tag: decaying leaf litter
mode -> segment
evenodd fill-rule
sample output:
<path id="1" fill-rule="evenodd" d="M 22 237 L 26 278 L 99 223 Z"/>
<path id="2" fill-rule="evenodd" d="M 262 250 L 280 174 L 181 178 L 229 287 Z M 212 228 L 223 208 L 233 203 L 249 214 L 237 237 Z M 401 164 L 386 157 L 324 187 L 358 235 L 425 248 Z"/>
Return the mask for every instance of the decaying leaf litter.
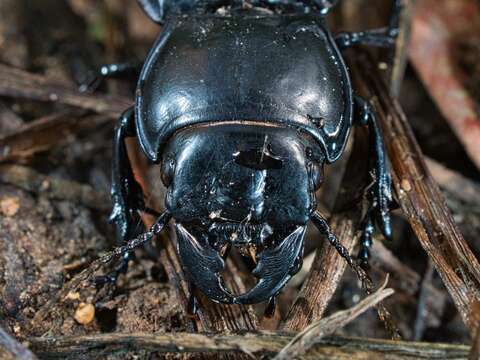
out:
<path id="1" fill-rule="evenodd" d="M 160 255 L 154 259 L 140 249 L 128 273 L 120 279 L 118 286 L 97 289 L 87 283 L 64 296 L 58 303 L 58 310 L 38 322 L 33 320 L 46 303 L 57 296 L 65 283 L 114 246 L 112 228 L 107 224 L 111 135 L 115 117 L 131 103 L 134 81 L 110 81 L 95 94 L 79 93 L 76 86 L 96 65 L 121 59 L 142 59 L 158 32 L 158 28 L 149 25 L 134 2 L 73 0 L 64 2 L 4 0 L 0 13 L 1 48 L 0 87 L 0 202 L 2 237 L 0 244 L 0 316 L 2 328 L 12 335 L 0 338 L 5 353 L 19 351 L 26 357 L 28 345 L 40 358 L 74 356 L 74 340 L 84 350 L 89 343 L 118 342 L 120 347 L 91 346 L 89 356 L 121 358 L 158 351 L 171 354 L 186 348 L 193 352 L 223 350 L 228 356 L 274 355 L 289 342 L 278 331 L 301 331 L 311 322 L 351 307 L 365 297 L 356 278 L 339 256 L 312 231 L 307 242 L 306 255 L 316 256 L 312 268 L 300 273 L 306 280 L 285 289 L 278 302 L 274 319 L 263 319 L 263 308 L 218 306 L 201 297 L 198 318 L 187 317 L 188 290 L 175 251 L 174 240 L 162 236 L 152 245 Z M 395 345 L 381 341 L 372 347 L 372 338 L 388 338 L 373 308 L 336 331 L 334 337 L 321 340 L 310 351 L 318 356 L 380 356 L 391 351 L 406 358 L 408 352 L 434 358 L 466 358 L 473 341 L 480 312 L 475 261 L 462 239 L 478 255 L 479 203 L 475 196 L 465 197 L 466 188 L 478 189 L 479 174 L 463 148 L 428 95 L 432 90 L 420 82 L 413 68 L 408 67 L 398 104 L 391 100 L 380 79 L 384 70 L 361 71 L 379 63 L 364 55 L 351 57 L 356 87 L 374 98 L 373 102 L 382 114 L 384 132 L 393 136 L 389 153 L 393 164 L 398 201 L 402 209 L 395 211 L 395 238 L 391 244 L 376 238 L 371 274 L 377 285 L 390 273 L 389 287 L 396 291 L 385 302 L 403 339 Z M 362 194 L 341 195 L 362 186 L 340 180 L 359 171 L 346 157 L 329 176 L 331 183 L 324 186 L 320 206 L 333 213 L 331 224 L 342 244 L 356 252 L 356 210 L 349 198 Z M 388 11 L 387 1 L 359 1 L 346 2 L 333 16 L 343 27 L 362 28 L 377 26 Z M 161 208 L 163 196 L 156 169 L 149 168 L 141 157 L 137 156 L 136 169 L 144 181 L 152 184 L 148 200 L 152 207 Z M 244 275 L 242 262 L 236 259 L 227 264 L 234 275 L 227 279 L 231 287 L 241 291 L 253 281 Z M 189 332 L 213 332 L 224 339 L 211 344 L 201 339 L 189 346 Z M 220 346 L 235 341 L 238 331 L 274 331 L 249 338 L 245 346 Z M 456 224 L 446 212 L 442 195 L 431 188 L 427 167 L 440 185 Z M 177 332 L 178 336 L 163 344 L 160 336 Z M 349 348 L 339 336 L 358 336 L 362 339 L 348 340 Z M 467 64 L 472 54 L 463 52 L 475 46 L 460 48 Z M 421 204 L 431 204 L 429 212 L 414 213 L 422 209 Z M 410 125 L 422 152 L 429 156 L 426 162 L 414 140 Z M 341 182 L 339 196 L 331 199 Z M 150 225 L 154 219 L 145 216 L 145 222 Z M 388 59 L 388 54 L 379 54 L 382 60 Z M 425 341 L 422 346 L 409 340 Z M 472 89 L 473 73 L 467 88 Z M 57 337 L 58 348 L 50 341 Z M 463 344 L 447 346 L 440 343 Z"/>

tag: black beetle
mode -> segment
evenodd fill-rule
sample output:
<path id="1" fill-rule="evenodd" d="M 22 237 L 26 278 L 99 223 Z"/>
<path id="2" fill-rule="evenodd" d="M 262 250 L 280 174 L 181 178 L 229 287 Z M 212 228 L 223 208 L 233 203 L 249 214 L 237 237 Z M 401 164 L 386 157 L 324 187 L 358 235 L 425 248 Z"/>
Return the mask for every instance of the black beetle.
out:
<path id="1" fill-rule="evenodd" d="M 375 222 L 386 238 L 391 236 L 389 205 L 391 201 L 391 181 L 381 133 L 369 103 L 354 94 L 341 50 L 356 44 L 387 46 L 394 44 L 397 34 L 400 0 L 394 0 L 394 15 L 388 28 L 333 36 L 325 23 L 325 16 L 336 1 L 318 0 L 254 0 L 250 1 L 182 0 L 137 0 L 147 15 L 164 26 L 142 68 L 137 87 L 135 105 L 123 114 L 115 131 L 112 194 L 114 206 L 111 218 L 117 227 L 119 242 L 124 243 L 135 235 L 133 225 L 139 222 L 139 211 L 153 211 L 145 208 L 142 191 L 133 176 L 124 141 L 126 137 L 136 137 L 149 160 L 161 166 L 161 178 L 167 188 L 166 209 L 150 232 L 140 238 L 142 243 L 158 233 L 171 218 L 175 219 L 179 253 L 185 273 L 191 283 L 212 299 L 224 303 L 250 304 L 274 299 L 275 295 L 301 267 L 306 226 L 310 219 L 347 259 L 349 255 L 331 232 L 325 219 L 316 211 L 315 192 L 322 183 L 323 165 L 337 160 L 342 154 L 353 124 L 369 126 L 372 152 L 369 160 L 373 182 L 368 191 L 369 207 L 364 220 L 361 260 L 367 262 Z M 257 284 L 245 294 L 234 295 L 225 288 L 220 275 L 231 245 L 246 252 L 255 248 Z M 131 65 L 115 64 L 101 68 L 103 77 L 131 70 Z M 125 269 L 131 244 L 123 248 L 124 258 L 119 270 Z"/>

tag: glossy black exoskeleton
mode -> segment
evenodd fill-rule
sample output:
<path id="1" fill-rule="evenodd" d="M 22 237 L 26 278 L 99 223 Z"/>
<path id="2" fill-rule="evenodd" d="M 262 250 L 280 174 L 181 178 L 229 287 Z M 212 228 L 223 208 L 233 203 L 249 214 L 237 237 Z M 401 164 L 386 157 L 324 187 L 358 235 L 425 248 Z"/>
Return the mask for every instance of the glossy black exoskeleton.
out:
<path id="1" fill-rule="evenodd" d="M 368 188 L 369 207 L 364 220 L 361 260 L 367 260 L 375 223 L 386 237 L 391 237 L 389 206 L 391 199 L 391 182 L 381 133 L 369 103 L 354 94 L 341 50 L 356 44 L 391 46 L 396 36 L 400 0 L 395 0 L 395 14 L 388 28 L 355 33 L 331 34 L 324 18 L 335 1 L 256 0 L 249 2 L 203 0 L 138 0 L 150 18 L 164 26 L 143 66 L 137 88 L 135 106 L 124 113 L 116 129 L 114 144 L 112 195 L 114 203 L 112 218 L 117 227 L 119 241 L 123 243 L 135 235 L 133 225 L 139 223 L 138 211 L 145 211 L 142 191 L 133 176 L 124 141 L 126 137 L 136 137 L 149 160 L 161 165 L 161 178 L 167 189 L 165 208 L 156 232 L 172 217 L 175 221 L 179 254 L 185 274 L 192 284 L 213 300 L 225 303 L 251 304 L 272 299 L 299 269 L 302 263 L 305 229 L 310 219 L 344 255 L 349 256 L 331 233 L 326 222 L 316 210 L 315 191 L 322 185 L 323 165 L 337 161 L 344 149 L 353 124 L 368 126 L 371 138 L 371 158 L 366 160 L 370 164 L 373 185 Z M 253 273 L 259 280 L 246 294 L 232 294 L 224 285 L 220 275 L 232 245 L 247 254 L 254 250 L 256 266 Z M 132 67 L 118 64 L 103 68 L 102 76 L 115 74 Z"/>

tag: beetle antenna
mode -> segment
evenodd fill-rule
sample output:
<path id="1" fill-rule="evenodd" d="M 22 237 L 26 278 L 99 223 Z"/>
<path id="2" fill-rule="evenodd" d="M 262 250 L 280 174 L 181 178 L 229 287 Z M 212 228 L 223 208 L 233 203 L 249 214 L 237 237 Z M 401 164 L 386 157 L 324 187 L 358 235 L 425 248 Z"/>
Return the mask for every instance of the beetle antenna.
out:
<path id="1" fill-rule="evenodd" d="M 327 236 L 329 242 L 346 261 L 355 273 L 361 282 L 363 288 L 367 295 L 369 295 L 375 291 L 372 279 L 366 271 L 353 260 L 345 246 L 343 246 L 331 229 L 327 221 L 319 212 L 315 211 L 311 218 L 314 224 L 321 233 Z M 392 339 L 400 339 L 399 332 L 393 321 L 390 313 L 383 304 L 378 304 L 376 307 L 380 320 L 384 323 L 385 327 Z"/>
<path id="2" fill-rule="evenodd" d="M 168 222 L 171 218 L 171 213 L 166 209 L 158 218 L 156 222 L 149 228 L 149 230 L 141 234 L 135 238 L 128 241 L 125 245 L 117 247 L 103 256 L 99 260 L 103 263 L 107 263 L 116 258 L 124 255 L 127 253 L 132 251 L 138 247 L 152 240 L 153 237 L 161 233 L 164 227 Z"/>
<path id="3" fill-rule="evenodd" d="M 328 240 L 332 246 L 336 249 L 340 256 L 344 258 L 349 266 L 350 266 L 360 280 L 362 284 L 362 288 L 369 294 L 373 292 L 373 283 L 370 277 L 366 271 L 356 263 L 352 257 L 351 257 L 347 248 L 343 246 L 331 229 L 327 221 L 321 214 L 316 211 L 312 216 L 312 220 L 314 224 L 321 233 L 327 236 Z"/>
<path id="4" fill-rule="evenodd" d="M 46 316 L 53 311 L 57 311 L 59 300 L 65 299 L 69 293 L 74 291 L 85 281 L 91 278 L 96 271 L 102 266 L 105 265 L 144 244 L 152 240 L 153 237 L 161 233 L 166 224 L 168 223 L 172 216 L 168 210 L 166 210 L 160 215 L 155 223 L 145 232 L 135 238 L 130 240 L 125 245 L 117 247 L 90 263 L 88 267 L 76 275 L 67 283 L 63 286 L 62 290 L 39 309 L 32 322 L 32 324 L 39 324 L 40 321 L 43 321 Z"/>

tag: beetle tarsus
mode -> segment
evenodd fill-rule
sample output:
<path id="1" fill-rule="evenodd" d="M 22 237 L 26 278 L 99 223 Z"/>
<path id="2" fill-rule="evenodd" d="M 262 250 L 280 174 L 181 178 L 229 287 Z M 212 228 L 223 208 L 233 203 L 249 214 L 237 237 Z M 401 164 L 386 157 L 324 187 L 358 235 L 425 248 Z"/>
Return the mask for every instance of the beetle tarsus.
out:
<path id="1" fill-rule="evenodd" d="M 370 210 L 365 217 L 361 226 L 362 232 L 360 243 L 361 248 L 360 249 L 358 257 L 361 266 L 367 271 L 370 267 L 369 263 L 370 253 L 370 249 L 372 245 L 372 240 L 374 231 L 374 227 Z"/>
<path id="2" fill-rule="evenodd" d="M 345 49 L 357 45 L 364 45 L 378 47 L 390 47 L 394 46 L 399 33 L 399 25 L 402 8 L 402 0 L 393 0 L 393 10 L 388 27 L 363 31 L 357 32 L 344 32 L 338 33 L 335 37 L 335 41 L 340 49 Z"/>
<path id="3" fill-rule="evenodd" d="M 132 76 L 138 76 L 141 70 L 143 64 L 139 62 L 126 62 L 122 63 L 115 63 L 107 64 L 103 65 L 96 70 L 91 72 L 87 76 L 87 80 L 79 85 L 79 92 L 92 92 L 96 90 L 102 83 L 105 79 L 112 78 L 117 78 L 131 75 Z"/>

